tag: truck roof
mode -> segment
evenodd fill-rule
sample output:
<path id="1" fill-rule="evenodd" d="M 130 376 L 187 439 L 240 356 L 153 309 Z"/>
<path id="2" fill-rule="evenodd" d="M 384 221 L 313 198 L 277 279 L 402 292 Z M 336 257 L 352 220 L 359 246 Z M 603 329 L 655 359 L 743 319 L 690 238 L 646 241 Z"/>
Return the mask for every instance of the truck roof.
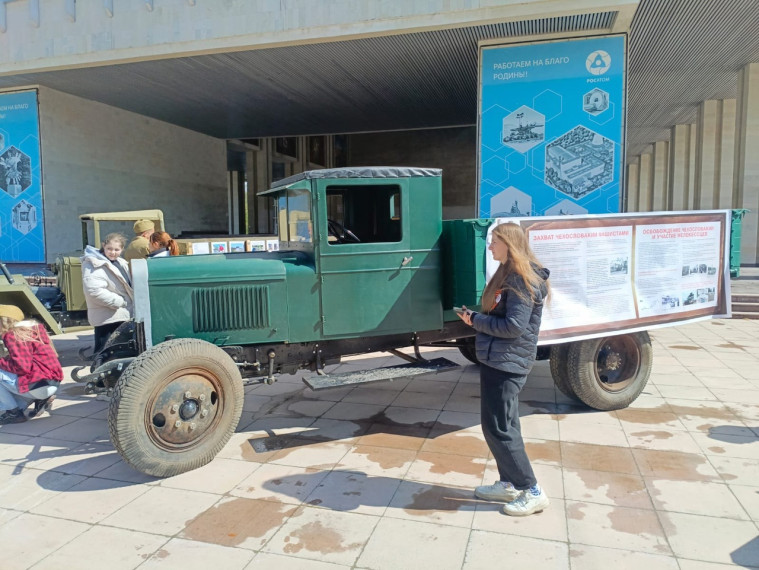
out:
<path id="1" fill-rule="evenodd" d="M 440 177 L 443 169 L 401 166 L 402 167 L 349 167 L 313 170 L 303 172 L 272 183 L 271 190 L 275 190 L 292 184 L 301 180 L 318 179 L 361 178 L 394 178 L 417 177 Z"/>

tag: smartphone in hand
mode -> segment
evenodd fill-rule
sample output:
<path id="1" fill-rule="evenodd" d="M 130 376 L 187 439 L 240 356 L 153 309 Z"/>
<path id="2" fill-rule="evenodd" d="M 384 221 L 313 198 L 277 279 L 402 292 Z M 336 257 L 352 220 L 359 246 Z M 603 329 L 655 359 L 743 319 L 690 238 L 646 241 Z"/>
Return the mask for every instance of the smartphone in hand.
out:
<path id="1" fill-rule="evenodd" d="M 465 313 L 466 311 L 466 309 L 459 307 L 454 306 L 453 309 L 456 313 L 461 314 Z"/>

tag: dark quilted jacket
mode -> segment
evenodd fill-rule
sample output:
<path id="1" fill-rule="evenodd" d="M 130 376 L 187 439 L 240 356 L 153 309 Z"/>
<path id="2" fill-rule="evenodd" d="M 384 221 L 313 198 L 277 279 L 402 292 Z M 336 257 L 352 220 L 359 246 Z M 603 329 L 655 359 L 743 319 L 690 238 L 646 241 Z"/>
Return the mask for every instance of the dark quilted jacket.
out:
<path id="1" fill-rule="evenodd" d="M 549 270 L 542 268 L 536 271 L 544 279 L 537 296 L 537 302 L 523 299 L 513 291 L 505 287 L 495 308 L 487 314 L 477 313 L 472 320 L 473 328 L 477 331 L 476 340 L 476 353 L 479 361 L 493 368 L 516 374 L 528 374 L 534 363 L 544 301 L 547 290 L 545 283 L 549 275 Z M 513 274 L 506 277 L 505 284 L 526 292 L 526 287 L 521 277 Z"/>

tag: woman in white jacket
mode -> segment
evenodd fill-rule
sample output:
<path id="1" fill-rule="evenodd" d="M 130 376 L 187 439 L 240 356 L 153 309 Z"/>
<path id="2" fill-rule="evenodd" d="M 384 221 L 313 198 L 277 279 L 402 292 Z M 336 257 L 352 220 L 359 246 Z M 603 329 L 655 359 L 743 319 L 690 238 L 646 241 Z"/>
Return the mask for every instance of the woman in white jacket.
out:
<path id="1" fill-rule="evenodd" d="M 88 320 L 95 330 L 95 353 L 99 352 L 112 332 L 123 322 L 131 318 L 133 307 L 133 291 L 127 262 L 120 256 L 126 244 L 126 238 L 120 234 L 113 233 L 107 235 L 100 250 L 90 246 L 86 247 L 82 262 L 83 287 L 88 309 Z"/>

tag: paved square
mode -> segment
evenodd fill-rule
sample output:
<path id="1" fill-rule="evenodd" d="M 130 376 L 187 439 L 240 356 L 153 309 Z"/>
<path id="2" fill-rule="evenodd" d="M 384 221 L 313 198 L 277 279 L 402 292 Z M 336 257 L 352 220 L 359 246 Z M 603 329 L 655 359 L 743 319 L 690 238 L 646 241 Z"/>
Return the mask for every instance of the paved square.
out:
<path id="1" fill-rule="evenodd" d="M 0 569 L 180 568 L 336 570 L 342 568 L 397 570 L 408 568 L 493 569 L 494 561 L 513 569 L 715 569 L 730 565 L 759 569 L 759 320 L 714 320 L 652 331 L 655 361 L 650 382 L 641 397 L 628 409 L 601 413 L 573 402 L 554 389 L 547 360 L 537 364 L 522 395 L 521 417 L 529 455 L 551 501 L 550 509 L 522 520 L 502 516 L 497 505 L 474 499 L 472 487 L 498 478 L 479 428 L 478 369 L 453 350 L 425 351 L 427 357 L 444 356 L 463 365 L 458 369 L 426 377 L 313 393 L 293 374 L 274 384 L 247 386 L 244 412 L 236 434 L 213 462 L 195 471 L 161 481 L 131 470 L 108 441 L 107 400 L 82 394 L 82 386 L 65 380 L 51 415 L 0 428 Z M 54 338 L 69 376 L 78 348 L 91 343 L 91 334 L 68 334 Z M 392 363 L 384 354 L 345 359 L 338 371 Z"/>

